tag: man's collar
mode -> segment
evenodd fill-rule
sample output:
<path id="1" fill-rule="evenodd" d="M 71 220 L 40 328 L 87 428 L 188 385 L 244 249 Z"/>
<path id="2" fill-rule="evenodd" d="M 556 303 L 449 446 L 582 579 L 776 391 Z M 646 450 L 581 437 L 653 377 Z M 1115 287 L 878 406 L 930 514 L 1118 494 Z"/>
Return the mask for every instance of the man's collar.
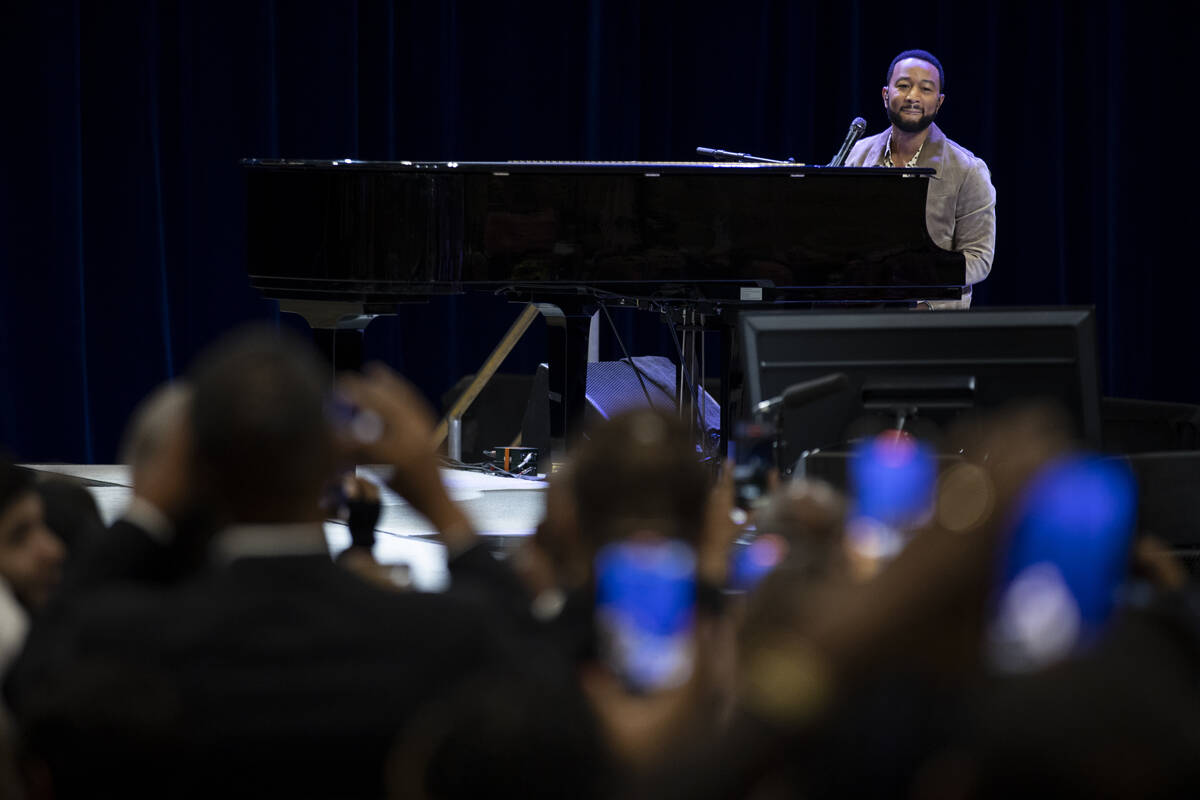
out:
<path id="1" fill-rule="evenodd" d="M 330 555 L 322 521 L 292 524 L 238 525 L 229 527 L 217 534 L 214 543 L 214 553 L 222 560 L 228 562 L 241 558 L 260 557 L 314 555 Z"/>
<path id="2" fill-rule="evenodd" d="M 894 136 L 895 128 L 893 127 L 889 134 L 885 144 L 884 153 L 882 158 L 884 166 L 891 167 L 901 166 L 906 168 L 918 166 L 920 156 L 928 139 L 927 135 L 918 148 L 916 152 L 905 164 L 896 164 L 892 154 L 892 146 L 894 143 Z"/>
<path id="3" fill-rule="evenodd" d="M 920 168 L 931 168 L 936 170 L 935 178 L 941 178 L 941 169 L 944 157 L 946 137 L 935 122 L 929 125 L 929 133 L 921 147 L 916 166 Z M 872 160 L 868 163 L 881 164 L 892 137 L 894 128 L 890 125 L 880 136 L 871 156 Z"/>

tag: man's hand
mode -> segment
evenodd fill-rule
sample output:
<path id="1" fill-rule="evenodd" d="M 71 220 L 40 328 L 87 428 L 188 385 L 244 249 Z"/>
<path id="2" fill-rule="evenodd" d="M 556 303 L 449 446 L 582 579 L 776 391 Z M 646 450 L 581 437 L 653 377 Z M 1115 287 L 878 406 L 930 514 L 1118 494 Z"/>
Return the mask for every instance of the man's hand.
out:
<path id="1" fill-rule="evenodd" d="M 344 437 L 343 444 L 354 458 L 372 463 L 387 463 L 394 469 L 388 485 L 428 518 L 442 535 L 443 541 L 453 554 L 475 543 L 476 536 L 466 516 L 450 498 L 441 480 L 434 438 L 434 417 L 425 400 L 409 383 L 383 364 L 370 364 L 364 375 L 346 374 L 339 379 L 339 391 L 363 412 L 374 413 L 380 420 L 378 435 L 368 442 Z"/>
<path id="2" fill-rule="evenodd" d="M 698 544 L 697 561 L 698 578 L 717 588 L 724 587 L 728 577 L 730 551 L 741 530 L 741 526 L 731 517 L 735 506 L 735 493 L 732 469 L 727 467 L 722 469 L 717 481 L 709 495 L 703 532 Z"/>
<path id="3" fill-rule="evenodd" d="M 346 373 L 339 377 L 338 390 L 361 410 L 376 414 L 382 424 L 377 436 L 368 441 L 357 439 L 345 443 L 357 454 L 380 463 L 413 465 L 413 471 L 420 471 L 418 467 L 436 465 L 436 451 L 433 438 L 434 422 L 433 414 L 422 396 L 410 384 L 389 368 L 379 363 L 369 364 L 364 374 Z"/>
<path id="4" fill-rule="evenodd" d="M 1134 542 L 1132 556 L 1132 570 L 1162 591 L 1179 591 L 1185 588 L 1188 580 L 1187 570 L 1173 554 L 1165 541 L 1153 536 L 1143 535 Z"/>
<path id="5" fill-rule="evenodd" d="M 372 482 L 351 472 L 344 475 L 342 480 L 341 491 L 346 512 L 346 521 L 351 537 L 351 547 L 364 549 L 369 553 L 375 544 L 375 528 L 380 517 L 382 508 L 379 488 Z"/>
<path id="6" fill-rule="evenodd" d="M 526 538 L 519 549 L 510 560 L 515 571 L 532 596 L 556 589 L 573 590 L 585 587 L 591 576 L 591 552 L 581 539 L 571 483 L 570 468 L 566 467 L 550 476 L 545 493 L 545 511 L 532 536 Z"/>

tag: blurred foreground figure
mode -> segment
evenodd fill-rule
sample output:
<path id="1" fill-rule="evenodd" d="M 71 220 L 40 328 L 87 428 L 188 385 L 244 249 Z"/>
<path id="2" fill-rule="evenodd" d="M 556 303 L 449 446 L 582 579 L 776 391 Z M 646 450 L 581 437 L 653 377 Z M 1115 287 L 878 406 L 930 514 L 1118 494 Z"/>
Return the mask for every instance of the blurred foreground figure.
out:
<path id="1" fill-rule="evenodd" d="M 692 736 L 708 736 L 721 717 L 733 655 L 731 630 L 724 621 L 721 599 L 727 576 L 729 551 L 738 529 L 729 517 L 733 502 L 732 481 L 724 478 L 715 487 L 686 427 L 676 418 L 660 411 L 638 410 L 603 421 L 587 432 L 566 468 L 552 478 L 544 521 L 514 561 L 533 597 L 532 614 L 543 628 L 543 635 L 568 655 L 627 781 L 625 792 L 632 792 Z"/>
<path id="2" fill-rule="evenodd" d="M 932 515 L 897 555 L 866 580 L 837 566 L 839 558 L 802 558 L 796 566 L 784 561 L 751 598 L 739 654 L 738 707 L 729 729 L 669 774 L 656 796 L 705 797 L 858 797 L 983 798 L 1040 795 L 1119 798 L 1192 796 L 1200 779 L 1199 602 L 1179 584 L 1177 571 L 1139 563 L 1155 584 L 1140 584 L 1126 574 L 1117 588 L 1115 614 L 1092 635 L 1017 674 L 998 673 L 992 627 L 1002 609 L 1005 567 L 1028 548 L 1031 529 L 1021 522 L 1047 477 L 1080 460 L 1071 454 L 1055 415 L 1036 409 L 996 416 L 959 443 L 967 457 L 941 473 Z M 1075 586 L 1100 585 L 1112 560 L 1089 551 L 1071 561 L 1089 575 L 1068 574 Z M 778 501 L 767 526 L 803 509 L 811 520 L 837 517 Z M 1058 522 L 1075 519 L 1056 500 L 1048 509 Z M 1038 601 L 1037 619 L 1049 619 L 1057 607 Z M 1133 558 L 1146 560 L 1145 547 L 1137 546 Z"/>
<path id="3" fill-rule="evenodd" d="M 72 563 L 80 553 L 89 549 L 104 532 L 104 524 L 98 506 L 93 496 L 80 480 L 66 476 L 42 475 L 36 483 L 36 489 L 43 502 L 46 525 L 63 544 L 66 551 L 65 573 L 72 569 Z"/>
<path id="4" fill-rule="evenodd" d="M 20 650 L 29 626 L 29 616 L 43 608 L 58 585 L 66 552 L 62 542 L 46 525 L 44 504 L 38 492 L 32 474 L 5 461 L 0 461 L 0 676 Z"/>
<path id="5" fill-rule="evenodd" d="M 173 580 L 160 570 L 146 575 L 142 558 L 99 558 L 101 578 L 82 583 L 34 637 L 8 688 L 33 764 L 55 796 L 202 796 L 381 797 L 386 753 L 402 725 L 422 705 L 448 693 L 463 679 L 514 666 L 480 612 L 450 597 L 383 592 L 331 562 L 323 530 L 322 491 L 336 471 L 338 438 L 326 414 L 329 378 L 309 346 L 273 331 L 252 329 L 231 336 L 197 362 L 191 375 L 185 426 L 167 424 L 153 472 L 136 477 L 155 510 L 141 513 L 143 527 L 160 540 L 195 532 L 174 524 L 173 511 L 201 507 L 215 530 L 202 565 L 187 579 Z M 410 422 L 401 400 L 398 414 L 382 413 L 388 460 L 397 465 L 395 482 L 422 511 L 434 508 L 430 496 L 445 497 L 433 461 L 424 457 L 428 430 L 400 430 Z"/>

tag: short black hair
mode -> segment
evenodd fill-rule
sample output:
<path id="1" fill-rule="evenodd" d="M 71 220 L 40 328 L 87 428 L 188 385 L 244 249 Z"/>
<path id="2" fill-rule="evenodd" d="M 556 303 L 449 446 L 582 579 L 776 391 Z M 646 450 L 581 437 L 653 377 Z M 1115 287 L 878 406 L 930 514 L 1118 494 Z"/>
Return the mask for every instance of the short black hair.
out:
<path id="1" fill-rule="evenodd" d="M 908 58 L 916 58 L 930 63 L 936 67 L 939 74 L 939 93 L 944 93 L 945 89 L 945 83 L 944 70 L 941 63 L 937 58 L 927 51 L 918 49 L 903 51 L 894 58 L 889 66 L 885 81 L 885 85 L 890 85 L 894 69 L 897 63 Z"/>
<path id="2" fill-rule="evenodd" d="M 676 415 L 659 410 L 637 409 L 603 420 L 587 432 L 590 438 L 580 443 L 573 457 L 571 472 L 572 490 L 579 516 L 580 533 L 593 551 L 610 542 L 624 538 L 641 525 L 670 538 L 679 538 L 695 545 L 703 527 L 710 485 L 710 470 L 700 462 L 691 433 Z"/>
<path id="3" fill-rule="evenodd" d="M 254 324 L 230 334 L 202 356 L 192 370 L 191 416 L 195 463 L 204 497 L 238 522 L 278 522 L 268 516 L 291 503 L 310 501 L 315 507 L 323 484 L 331 476 L 335 465 L 333 433 L 325 412 L 325 400 L 332 376 L 311 344 L 285 330 Z"/>

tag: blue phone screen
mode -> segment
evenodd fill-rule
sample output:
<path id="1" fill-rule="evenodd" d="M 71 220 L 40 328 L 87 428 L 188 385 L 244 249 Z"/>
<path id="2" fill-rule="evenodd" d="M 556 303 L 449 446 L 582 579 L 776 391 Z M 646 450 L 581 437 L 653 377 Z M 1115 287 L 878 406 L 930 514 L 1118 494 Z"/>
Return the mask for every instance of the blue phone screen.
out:
<path id="1" fill-rule="evenodd" d="M 611 667 L 635 689 L 646 690 L 666 688 L 684 683 L 690 675 L 692 663 L 691 641 L 695 602 L 695 557 L 690 547 L 679 540 L 627 541 L 610 544 L 601 549 L 596 558 L 596 613 L 604 654 Z"/>
<path id="2" fill-rule="evenodd" d="M 1062 656 L 1095 638 L 1112 614 L 1118 591 L 1126 575 L 1136 519 L 1136 483 L 1128 467 L 1119 461 L 1091 456 L 1073 456 L 1048 465 L 1034 478 L 1016 509 L 1012 536 L 1002 564 L 992 641 L 1000 666 L 1035 666 Z"/>
<path id="3" fill-rule="evenodd" d="M 751 590 L 784 559 L 788 550 L 787 542 L 776 533 L 765 533 L 757 536 L 747 543 L 735 545 L 731 552 L 728 584 L 730 589 L 743 592 Z"/>
<path id="4" fill-rule="evenodd" d="M 936 464 L 934 456 L 929 446 L 905 434 L 886 433 L 859 444 L 855 449 L 851 465 L 853 500 L 852 516 L 868 517 L 895 528 L 905 528 L 918 521 L 932 508 L 936 478 Z"/>
<path id="5" fill-rule="evenodd" d="M 905 544 L 909 531 L 923 523 L 932 510 L 936 483 L 936 459 L 929 446 L 906 434 L 890 431 L 856 445 L 849 467 L 851 502 L 847 533 L 852 548 L 862 557 L 875 562 L 895 556 Z"/>

